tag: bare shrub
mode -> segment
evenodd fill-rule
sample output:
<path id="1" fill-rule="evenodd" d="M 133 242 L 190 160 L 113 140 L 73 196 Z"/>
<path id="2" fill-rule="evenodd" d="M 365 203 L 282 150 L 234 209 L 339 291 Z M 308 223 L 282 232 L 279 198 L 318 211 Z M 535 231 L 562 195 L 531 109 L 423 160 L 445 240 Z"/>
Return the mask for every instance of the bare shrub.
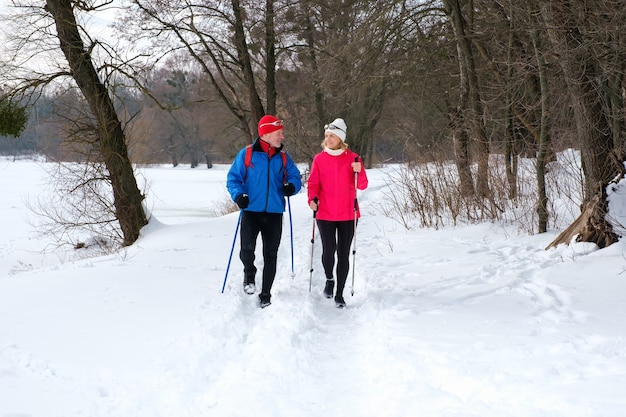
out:
<path id="1" fill-rule="evenodd" d="M 510 198 L 503 155 L 491 155 L 489 163 L 489 181 L 491 193 L 488 198 L 464 197 L 459 188 L 458 172 L 453 162 L 412 163 L 401 165 L 388 175 L 386 197 L 380 208 L 385 215 L 395 219 L 408 229 L 416 222 L 422 227 L 437 229 L 446 225 L 473 224 L 488 221 L 498 221 L 506 224 L 517 225 L 521 231 L 531 234 L 536 232 L 538 219 L 537 212 L 537 189 L 535 159 L 520 158 L 518 166 L 517 191 L 515 198 Z M 552 227 L 562 227 L 576 217 L 575 213 L 582 200 L 583 190 L 583 179 L 578 152 L 567 151 L 558 155 L 557 161 L 549 163 L 548 173 L 546 177 L 551 211 L 549 220 Z"/>
<path id="2" fill-rule="evenodd" d="M 50 184 L 45 195 L 40 196 L 36 202 L 29 202 L 28 207 L 38 218 L 37 230 L 43 235 L 53 237 L 58 247 L 67 246 L 82 250 L 87 249 L 94 254 L 100 254 L 111 253 L 115 248 L 119 248 L 123 241 L 123 237 L 118 226 L 112 199 L 112 193 L 105 168 L 103 164 L 89 163 L 59 163 L 51 166 L 49 170 Z"/>
<path id="3" fill-rule="evenodd" d="M 211 217 L 219 217 L 235 212 L 239 210 L 238 206 L 234 203 L 226 191 L 223 199 L 215 202 L 213 207 L 211 211 Z"/>

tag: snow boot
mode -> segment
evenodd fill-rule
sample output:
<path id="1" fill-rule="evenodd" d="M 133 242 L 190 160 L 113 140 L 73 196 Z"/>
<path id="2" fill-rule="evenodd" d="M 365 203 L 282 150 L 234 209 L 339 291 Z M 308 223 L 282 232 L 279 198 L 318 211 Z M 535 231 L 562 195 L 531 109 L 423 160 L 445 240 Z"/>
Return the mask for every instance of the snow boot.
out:
<path id="1" fill-rule="evenodd" d="M 339 308 L 345 308 L 346 306 L 346 304 L 344 298 L 340 295 L 336 295 L 335 298 L 336 307 Z"/>
<path id="2" fill-rule="evenodd" d="M 270 301 L 271 295 L 265 294 L 259 294 L 259 306 L 260 308 L 264 308 L 270 305 L 271 303 Z"/>
<path id="3" fill-rule="evenodd" d="M 333 298 L 334 282 L 333 278 L 327 278 L 325 286 L 323 293 L 326 298 Z"/>
<path id="4" fill-rule="evenodd" d="M 255 281 L 254 277 L 249 278 L 249 277 L 245 278 L 244 277 L 243 288 L 245 293 L 250 295 L 255 293 Z"/>

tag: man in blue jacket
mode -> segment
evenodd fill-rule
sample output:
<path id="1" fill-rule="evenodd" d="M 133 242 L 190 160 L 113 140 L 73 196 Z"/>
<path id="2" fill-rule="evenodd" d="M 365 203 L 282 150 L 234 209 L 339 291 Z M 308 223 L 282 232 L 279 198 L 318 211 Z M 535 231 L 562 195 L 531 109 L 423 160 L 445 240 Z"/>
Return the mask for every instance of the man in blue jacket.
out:
<path id="1" fill-rule="evenodd" d="M 262 287 L 259 296 L 259 304 L 262 308 L 270 306 L 271 290 L 276 272 L 277 254 L 282 234 L 282 221 L 285 208 L 285 198 L 298 193 L 302 185 L 299 170 L 289 155 L 282 150 L 284 137 L 282 121 L 271 115 L 264 115 L 258 123 L 259 136 L 253 143 L 240 151 L 235 158 L 227 175 L 227 187 L 231 197 L 243 212 L 241 218 L 240 238 L 241 242 L 240 258 L 244 267 L 244 291 L 248 294 L 255 293 L 255 278 L 257 270 L 254 263 L 257 237 L 261 232 L 263 247 L 263 266 Z"/>

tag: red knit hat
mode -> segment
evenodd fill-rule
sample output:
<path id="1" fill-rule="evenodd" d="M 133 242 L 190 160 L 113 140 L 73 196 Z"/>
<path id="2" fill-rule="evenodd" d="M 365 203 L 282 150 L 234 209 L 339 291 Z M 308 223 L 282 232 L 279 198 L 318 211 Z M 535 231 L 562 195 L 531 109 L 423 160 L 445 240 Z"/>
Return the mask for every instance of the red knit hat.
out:
<path id="1" fill-rule="evenodd" d="M 283 129 L 283 125 L 281 120 L 272 115 L 264 115 L 260 120 L 258 124 L 258 132 L 259 136 L 263 136 L 265 134 L 281 129 Z"/>

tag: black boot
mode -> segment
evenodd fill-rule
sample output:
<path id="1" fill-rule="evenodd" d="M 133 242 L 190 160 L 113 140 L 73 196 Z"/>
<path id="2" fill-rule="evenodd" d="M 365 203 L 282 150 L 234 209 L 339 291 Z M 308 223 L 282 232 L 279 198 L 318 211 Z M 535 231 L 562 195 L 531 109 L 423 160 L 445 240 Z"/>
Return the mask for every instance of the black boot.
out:
<path id="1" fill-rule="evenodd" d="M 343 296 L 339 295 L 336 295 L 335 298 L 336 307 L 338 308 L 342 308 L 346 307 L 346 304 L 344 299 Z"/>
<path id="2" fill-rule="evenodd" d="M 270 305 L 271 304 L 270 300 L 271 296 L 272 295 L 260 293 L 262 294 L 259 294 L 259 306 L 262 308 L 264 308 Z"/>
<path id="3" fill-rule="evenodd" d="M 330 279 L 327 278 L 325 286 L 323 293 L 326 298 L 332 298 L 333 296 L 334 285 L 334 281 L 331 277 Z"/>
<path id="4" fill-rule="evenodd" d="M 336 307 L 341 308 L 347 307 L 343 296 L 346 280 L 346 277 L 338 277 L 337 280 L 337 285 L 335 299 Z"/>

